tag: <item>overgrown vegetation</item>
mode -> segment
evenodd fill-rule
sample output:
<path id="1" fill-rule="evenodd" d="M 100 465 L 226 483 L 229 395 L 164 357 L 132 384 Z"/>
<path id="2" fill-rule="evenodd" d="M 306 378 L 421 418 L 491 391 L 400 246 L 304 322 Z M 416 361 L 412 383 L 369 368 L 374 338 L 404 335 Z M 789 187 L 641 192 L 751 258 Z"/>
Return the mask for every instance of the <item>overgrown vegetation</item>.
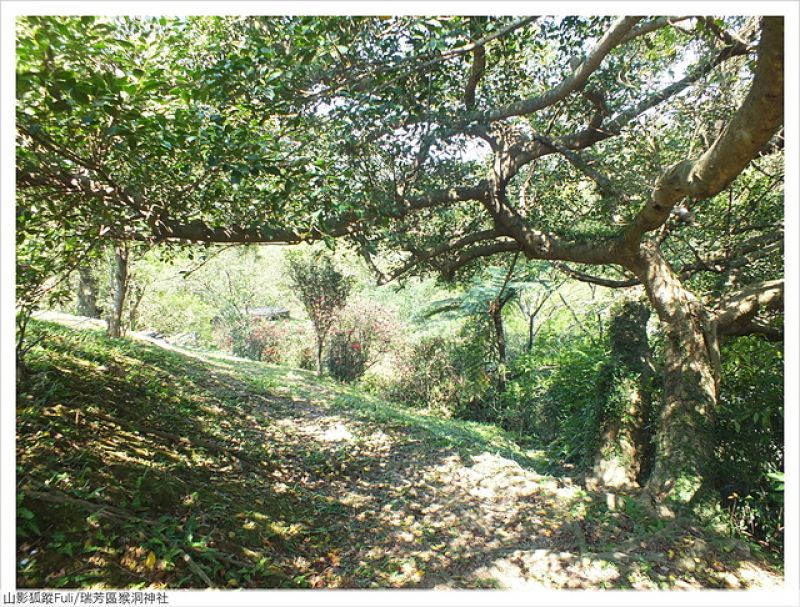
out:
<path id="1" fill-rule="evenodd" d="M 497 584 L 490 569 L 541 524 L 543 549 L 598 557 L 585 585 L 669 585 L 674 574 L 691 586 L 719 586 L 731 558 L 707 575 L 695 575 L 689 560 L 719 556 L 716 544 L 649 571 L 653 559 L 635 545 L 648 532 L 647 550 L 677 555 L 676 538 L 696 524 L 711 545 L 727 533 L 775 557 L 783 550 L 783 103 L 783 19 L 778 16 L 678 17 L 603 16 L 169 17 L 28 16 L 16 25 L 17 322 L 19 534 L 27 538 L 19 578 L 27 585 L 155 584 L 169 586 L 391 586 Z M 112 340 L 34 322 L 36 315 L 105 329 Z M 381 555 L 333 539 L 367 533 Z M 545 560 L 527 553 L 516 560 L 524 580 Z M 145 338 L 191 357 L 133 344 Z M 502 496 L 502 512 L 485 510 L 487 495 Z M 555 480 L 536 475 L 544 457 Z M 443 536 L 448 525 L 462 533 L 457 542 Z M 376 537 L 367 525 L 392 529 Z M 494 539 L 480 540 L 483 523 Z"/>
<path id="2" fill-rule="evenodd" d="M 576 475 L 630 488 L 647 476 L 652 464 L 653 437 L 661 398 L 661 337 L 657 332 L 648 339 L 646 316 L 619 317 L 624 306 L 572 282 L 510 282 L 516 297 L 548 298 L 538 313 L 541 319 L 531 343 L 528 319 L 520 305 L 503 308 L 504 335 L 508 343 L 505 366 L 499 363 L 494 323 L 486 311 L 492 303 L 491 288 L 502 289 L 503 271 L 496 267 L 481 288 L 468 287 L 462 295 L 439 300 L 401 324 L 394 311 L 409 305 L 406 292 L 371 285 L 363 268 L 342 250 L 334 262 L 347 269 L 349 289 L 355 290 L 350 304 L 331 309 L 322 357 L 327 374 L 340 381 L 357 384 L 381 397 L 445 418 L 492 423 L 514 434 L 523 444 L 531 440 L 546 447 L 553 460 L 571 467 Z M 705 515 L 776 552 L 782 550 L 782 494 L 775 490 L 783 465 L 781 350 L 760 338 L 733 338 L 722 351 L 724 381 L 717 416 L 716 449 L 713 486 L 718 508 Z M 203 315 L 211 330 L 206 344 L 252 360 L 317 370 L 318 341 L 311 322 L 304 320 L 302 294 L 292 294 L 292 281 L 283 282 L 274 269 L 282 267 L 282 255 L 273 251 L 240 253 L 226 250 L 211 259 L 218 266 L 200 267 L 188 278 L 182 278 L 175 265 L 193 268 L 196 262 L 151 260 L 146 267 L 153 280 L 172 281 L 175 285 L 210 284 L 219 267 L 225 267 L 229 276 L 251 275 L 228 285 L 226 298 L 206 299 Z M 167 339 L 181 344 L 185 332 L 172 327 L 170 317 L 161 317 L 161 296 L 171 300 L 170 289 L 151 296 L 139 314 L 139 321 Z M 286 303 L 288 318 L 258 319 L 234 312 L 257 308 L 263 301 Z M 645 363 L 623 362 L 642 349 L 655 349 Z M 332 266 L 334 257 L 319 251 L 303 258 Z M 598 474 L 611 463 L 629 467 L 628 472 Z M 263 258 L 271 262 L 263 271 L 253 264 Z M 565 307 L 561 293 L 569 294 L 574 303 Z M 630 407 L 641 400 L 642 412 L 631 413 Z M 497 387 L 501 371 L 506 381 L 502 392 Z M 257 292 L 249 285 L 271 280 Z M 447 311 L 430 316 L 430 309 Z M 98 290 L 101 298 L 110 283 Z"/>
<path id="3" fill-rule="evenodd" d="M 30 352 L 30 374 L 18 389 L 18 586 L 23 587 L 261 587 L 497 587 L 490 564 L 511 546 L 535 544 L 554 553 L 581 548 L 583 561 L 557 565 L 540 580 L 551 587 L 745 587 L 768 582 L 772 566 L 753 549 L 707 530 L 700 535 L 689 519 L 665 523 L 640 510 L 637 501 L 626 497 L 610 510 L 603 494 L 586 493 L 566 478 L 544 474 L 545 452 L 520 445 L 495 425 L 450 420 L 404 408 L 307 372 L 209 353 L 175 352 L 133 341 L 109 340 L 96 331 L 78 331 L 34 320 L 31 331 L 40 342 Z M 494 495 L 492 508 L 505 520 L 501 545 L 485 529 L 501 523 L 486 511 L 480 487 Z M 625 559 L 609 554 L 625 546 Z"/>

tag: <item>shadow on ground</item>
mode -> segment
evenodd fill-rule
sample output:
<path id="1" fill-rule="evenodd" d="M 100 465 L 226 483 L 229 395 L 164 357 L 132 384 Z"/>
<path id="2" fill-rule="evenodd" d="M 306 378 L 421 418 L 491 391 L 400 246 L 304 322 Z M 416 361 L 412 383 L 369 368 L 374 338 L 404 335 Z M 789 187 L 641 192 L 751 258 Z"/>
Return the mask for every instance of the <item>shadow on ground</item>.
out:
<path id="1" fill-rule="evenodd" d="M 44 340 L 32 353 L 30 376 L 18 386 L 18 482 L 19 490 L 18 586 L 23 587 L 209 587 L 657 588 L 760 587 L 782 583 L 779 576 L 741 545 L 682 523 L 663 524 L 635 511 L 608 510 L 604 496 L 587 494 L 568 477 L 548 475 L 543 453 L 520 448 L 496 427 L 441 419 L 397 407 L 305 372 L 198 352 L 169 352 L 158 346 L 108 338 L 36 322 L 33 331 Z"/>

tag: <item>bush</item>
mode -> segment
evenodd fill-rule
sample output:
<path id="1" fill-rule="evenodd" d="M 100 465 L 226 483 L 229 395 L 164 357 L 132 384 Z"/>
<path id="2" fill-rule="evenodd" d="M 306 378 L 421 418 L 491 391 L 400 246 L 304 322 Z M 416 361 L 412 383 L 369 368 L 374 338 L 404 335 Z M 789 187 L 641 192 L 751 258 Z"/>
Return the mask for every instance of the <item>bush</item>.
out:
<path id="1" fill-rule="evenodd" d="M 784 464 L 783 354 L 781 344 L 773 344 L 755 336 L 735 338 L 722 348 L 723 369 L 717 420 L 715 428 L 717 450 L 716 477 L 720 499 L 733 527 L 741 533 L 763 542 L 770 548 L 780 549 L 783 545 L 783 524 L 784 508 L 781 478 Z"/>
<path id="2" fill-rule="evenodd" d="M 327 371 L 337 380 L 350 383 L 355 381 L 363 375 L 367 367 L 367 355 L 358 336 L 349 332 L 332 332 L 326 360 Z"/>
<path id="3" fill-rule="evenodd" d="M 429 407 L 444 412 L 453 413 L 465 383 L 464 377 L 453 362 L 455 343 L 438 336 L 422 339 L 405 350 L 398 365 L 399 380 L 389 387 L 388 396 L 394 400 L 413 406 Z"/>
<path id="4" fill-rule="evenodd" d="M 348 305 L 337 318 L 331 330 L 326 360 L 326 366 L 332 377 L 345 382 L 353 382 L 359 379 L 369 367 L 376 363 L 380 356 L 387 351 L 397 332 L 397 326 L 393 314 L 385 308 L 365 300 L 358 300 Z"/>
<path id="5" fill-rule="evenodd" d="M 234 323 L 230 326 L 225 343 L 231 350 L 234 355 L 253 360 L 278 364 L 284 361 L 286 354 L 286 346 L 288 331 L 282 323 L 265 320 L 256 320 L 245 318 Z"/>
<path id="6" fill-rule="evenodd" d="M 582 462 L 595 442 L 599 430 L 592 424 L 597 422 L 597 409 L 602 403 L 597 387 L 599 372 L 607 357 L 606 349 L 602 345 L 580 337 L 574 337 L 566 343 L 541 343 L 537 351 L 521 355 L 512 361 L 510 368 L 511 379 L 508 383 L 506 392 L 498 398 L 496 407 L 498 422 L 508 430 L 535 435 L 538 439 L 550 444 L 555 456 L 573 463 Z"/>
<path id="7" fill-rule="evenodd" d="M 463 332 L 457 339 L 449 339 L 439 336 L 429 336 L 405 347 L 398 357 L 398 379 L 387 388 L 387 397 L 410 406 L 427 408 L 443 416 L 485 421 L 487 416 L 486 404 L 493 387 L 493 379 L 485 367 L 485 343 L 466 337 Z"/>

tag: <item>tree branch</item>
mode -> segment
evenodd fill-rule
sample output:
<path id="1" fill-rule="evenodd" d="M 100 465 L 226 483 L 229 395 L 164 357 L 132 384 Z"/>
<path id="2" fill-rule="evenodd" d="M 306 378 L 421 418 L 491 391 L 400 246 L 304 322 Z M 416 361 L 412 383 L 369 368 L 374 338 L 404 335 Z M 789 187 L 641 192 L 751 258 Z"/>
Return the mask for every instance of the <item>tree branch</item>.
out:
<path id="1" fill-rule="evenodd" d="M 599 104 L 595 94 L 588 97 L 597 110 L 585 129 L 552 140 L 553 147 L 546 145 L 541 141 L 535 139 L 519 147 L 513 156 L 508 173 L 509 177 L 515 175 L 522 166 L 551 153 L 562 150 L 581 150 L 618 135 L 629 122 L 641 114 L 680 93 L 709 73 L 719 65 L 736 56 L 746 54 L 746 50 L 736 47 L 727 47 L 718 53 L 713 60 L 697 64 L 688 70 L 687 76 L 647 96 L 637 104 L 612 116 L 608 123 L 602 124 L 607 111 L 603 104 Z"/>
<path id="2" fill-rule="evenodd" d="M 719 335 L 741 335 L 746 328 L 751 326 L 757 314 L 763 310 L 781 310 L 784 302 L 784 279 L 778 279 L 749 285 L 740 290 L 725 297 L 722 301 L 716 314 L 716 319 Z"/>
<path id="3" fill-rule="evenodd" d="M 573 269 L 563 262 L 555 261 L 551 264 L 564 273 L 574 279 L 585 282 L 611 288 L 625 288 L 640 285 L 641 281 L 635 278 L 624 280 L 617 280 L 594 276 L 577 271 Z"/>
<path id="4" fill-rule="evenodd" d="M 379 284 L 386 284 L 395 280 L 408 272 L 420 264 L 430 261 L 445 254 L 453 252 L 476 243 L 496 238 L 502 235 L 495 229 L 490 229 L 476 232 L 462 236 L 453 241 L 449 241 L 421 254 L 416 251 L 412 251 L 413 258 L 394 270 L 389 276 L 384 278 Z"/>
<path id="5" fill-rule="evenodd" d="M 615 21 L 603 37 L 580 65 L 564 80 L 557 86 L 543 94 L 516 102 L 506 107 L 487 112 L 483 118 L 483 122 L 492 122 L 515 116 L 527 115 L 548 107 L 565 98 L 571 93 L 582 88 L 594 71 L 596 71 L 608 53 L 621 43 L 624 37 L 641 18 L 637 17 L 625 17 Z"/>
<path id="6" fill-rule="evenodd" d="M 532 136 L 532 139 L 540 143 L 551 150 L 557 152 L 563 156 L 576 168 L 596 183 L 599 191 L 603 197 L 610 196 L 625 197 L 620 187 L 614 184 L 609 177 L 594 168 L 585 160 L 581 156 L 577 151 L 570 150 L 557 142 L 537 133 Z"/>
<path id="7" fill-rule="evenodd" d="M 753 320 L 748 323 L 737 324 L 728 326 L 722 330 L 718 330 L 719 337 L 736 337 L 750 335 L 763 335 L 768 341 L 775 342 L 780 342 L 784 341 L 784 331 L 780 328 L 771 326 L 767 324 Z"/>
<path id="8" fill-rule="evenodd" d="M 626 34 L 621 41 L 621 44 L 626 43 L 633 39 L 652 32 L 667 26 L 671 26 L 682 21 L 684 21 L 690 18 L 689 16 L 681 16 L 679 17 L 659 17 L 635 27 Z"/>
<path id="9" fill-rule="evenodd" d="M 421 57 L 412 57 L 402 62 L 377 68 L 350 81 L 346 80 L 338 85 L 329 87 L 319 92 L 307 94 L 308 98 L 321 96 L 333 93 L 345 87 L 351 87 L 355 90 L 363 90 L 369 88 L 374 77 L 381 74 L 398 70 L 411 63 L 412 67 L 408 73 L 415 71 L 422 71 L 440 62 L 474 51 L 492 41 L 502 37 L 538 19 L 538 16 L 530 16 L 518 20 L 491 33 L 477 40 L 440 54 L 430 59 L 420 61 Z M 375 91 L 394 83 L 402 74 L 382 83 Z"/>
<path id="10" fill-rule="evenodd" d="M 485 47 L 479 46 L 474 49 L 473 54 L 473 61 L 471 66 L 470 75 L 466 87 L 464 98 L 465 107 L 469 111 L 474 109 L 475 103 L 475 93 L 477 85 L 484 73 L 486 65 Z"/>
<path id="11" fill-rule="evenodd" d="M 452 280 L 456 271 L 476 260 L 481 258 L 488 257 L 501 253 L 508 252 L 518 252 L 522 249 L 517 242 L 511 241 L 503 241 L 471 248 L 460 255 L 452 262 L 442 267 L 441 272 L 443 276 L 446 280 Z"/>
<path id="12" fill-rule="evenodd" d="M 783 17 L 764 17 L 762 34 L 758 49 L 758 63 L 754 80 L 747 96 L 728 124 L 710 147 L 697 159 L 684 161 L 672 166 L 659 180 L 647 204 L 642 208 L 626 231 L 624 238 L 628 246 L 635 246 L 646 232 L 656 229 L 666 221 L 675 204 L 686 196 L 698 200 L 712 197 L 724 189 L 745 167 L 781 126 L 783 121 Z"/>

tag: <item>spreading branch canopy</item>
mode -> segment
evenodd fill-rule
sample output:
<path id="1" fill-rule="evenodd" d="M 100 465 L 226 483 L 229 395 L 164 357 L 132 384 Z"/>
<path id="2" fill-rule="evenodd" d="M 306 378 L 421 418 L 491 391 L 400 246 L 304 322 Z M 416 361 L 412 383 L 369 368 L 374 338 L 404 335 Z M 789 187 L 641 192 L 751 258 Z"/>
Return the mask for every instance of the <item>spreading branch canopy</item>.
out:
<path id="1" fill-rule="evenodd" d="M 380 251 L 392 251 L 399 263 L 383 270 L 386 278 L 432 269 L 451 276 L 488 256 L 516 253 L 555 261 L 619 267 L 641 239 L 674 240 L 675 257 L 685 266 L 699 265 L 678 242 L 684 227 L 673 214 L 682 199 L 696 205 L 723 192 L 760 156 L 761 171 L 776 177 L 782 119 L 782 22 L 780 18 L 593 17 L 232 17 L 142 18 L 28 17 L 18 25 L 18 190 L 23 204 L 89 238 L 105 237 L 198 242 L 294 242 L 342 237 L 350 238 L 369 259 Z M 768 224 L 756 237 L 781 229 L 774 210 L 781 191 L 773 185 L 747 224 Z M 708 216 L 698 239 L 717 242 L 718 216 Z M 622 285 L 637 282 L 632 275 L 597 278 Z M 742 186 L 756 191 L 768 187 L 757 175 Z M 750 197 L 729 212 L 745 217 Z M 729 261 L 744 239 L 730 237 Z M 67 211 L 81 208 L 80 220 Z"/>

